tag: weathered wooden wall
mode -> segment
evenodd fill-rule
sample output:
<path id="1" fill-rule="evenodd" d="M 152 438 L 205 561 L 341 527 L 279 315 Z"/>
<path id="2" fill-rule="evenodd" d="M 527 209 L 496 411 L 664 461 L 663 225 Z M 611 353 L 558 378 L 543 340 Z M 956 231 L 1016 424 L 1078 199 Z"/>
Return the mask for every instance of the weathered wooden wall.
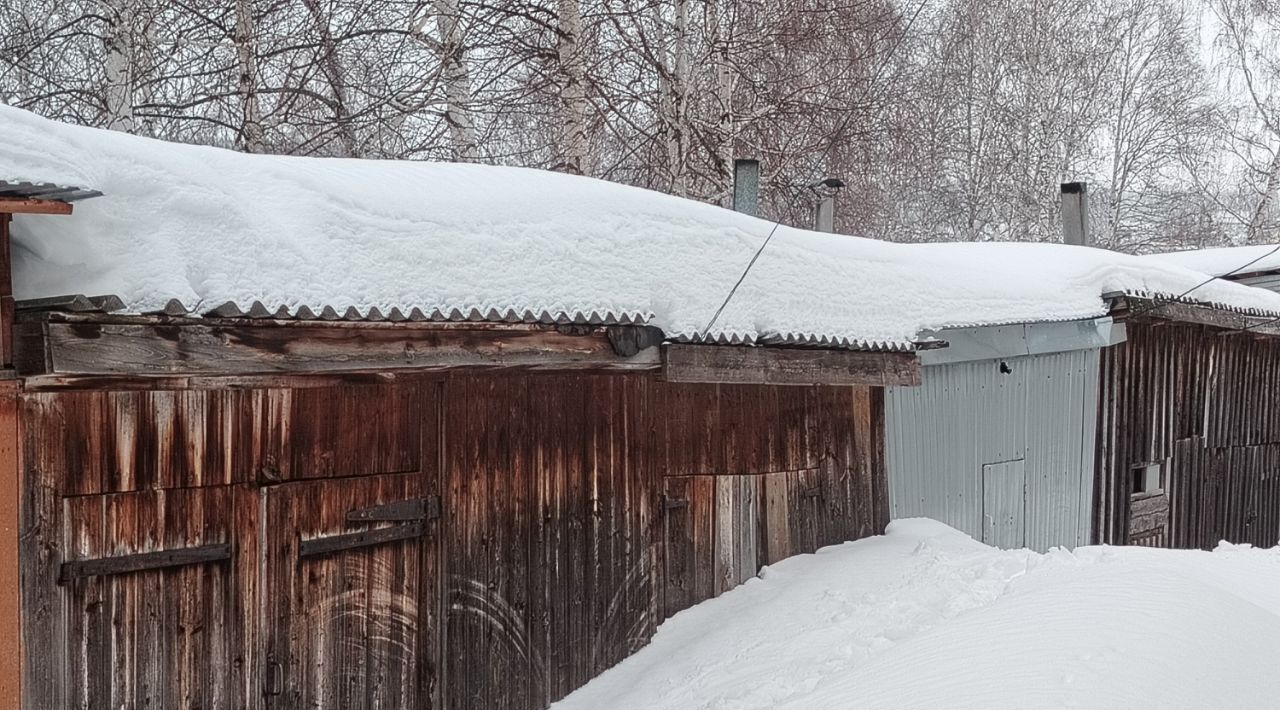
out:
<path id="1" fill-rule="evenodd" d="M 25 708 L 543 708 L 645 644 L 664 617 L 733 587 L 782 557 L 881 532 L 888 518 L 883 459 L 883 405 L 879 388 L 673 384 L 649 374 L 456 374 L 392 378 L 385 383 L 208 390 L 102 390 L 28 391 L 21 396 L 25 491 L 21 535 Z"/>
<path id="2" fill-rule="evenodd" d="M 1101 381 L 1095 524 L 1097 542 L 1208 549 L 1222 540 L 1273 547 L 1280 539 L 1280 338 L 1199 325 L 1153 321 L 1128 323 L 1128 342 L 1104 351 Z M 1153 494 L 1133 495 L 1133 467 L 1157 462 L 1163 469 L 1163 490 Z"/>

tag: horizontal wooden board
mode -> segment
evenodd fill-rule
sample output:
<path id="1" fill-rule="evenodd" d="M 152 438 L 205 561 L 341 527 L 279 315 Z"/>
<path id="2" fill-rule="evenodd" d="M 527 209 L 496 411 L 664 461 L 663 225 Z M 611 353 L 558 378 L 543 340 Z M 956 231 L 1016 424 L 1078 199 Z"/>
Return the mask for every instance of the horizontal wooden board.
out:
<path id="1" fill-rule="evenodd" d="M 586 334 L 565 333 L 547 326 L 541 329 L 445 328 L 423 323 L 384 324 L 239 322 L 227 325 L 76 321 L 54 321 L 23 325 L 16 347 L 24 375 L 212 375 L 303 372 L 347 372 L 499 367 L 542 369 L 600 369 L 645 370 L 658 367 L 657 353 L 653 347 L 628 357 L 617 354 L 604 329 L 588 329 Z"/>
<path id="2" fill-rule="evenodd" d="M 30 198 L 12 198 L 0 197 L 0 213 L 7 214 L 71 215 L 73 212 L 73 205 L 69 203 L 55 200 L 45 200 Z"/>
<path id="3" fill-rule="evenodd" d="M 698 383 L 795 385 L 836 385 L 907 386 L 918 385 L 920 381 L 919 360 L 913 353 L 864 352 L 841 350 L 670 344 L 663 347 L 663 378 L 671 382 Z"/>

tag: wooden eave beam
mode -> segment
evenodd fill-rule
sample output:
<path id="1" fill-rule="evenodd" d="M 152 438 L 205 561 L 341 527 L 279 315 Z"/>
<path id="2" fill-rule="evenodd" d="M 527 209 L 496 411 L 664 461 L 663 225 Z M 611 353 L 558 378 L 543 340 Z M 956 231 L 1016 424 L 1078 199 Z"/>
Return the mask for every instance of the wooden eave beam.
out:
<path id="1" fill-rule="evenodd" d="M 233 321 L 228 323 L 168 322 L 163 318 L 101 316 L 101 322 L 86 314 L 43 314 L 43 318 L 23 317 L 16 331 L 16 368 L 30 385 L 53 384 L 91 376 L 121 378 L 230 377 L 282 375 L 338 375 L 418 372 L 462 368 L 513 368 L 554 370 L 653 370 L 661 366 L 656 346 L 627 355 L 616 350 L 605 327 L 506 326 L 483 324 Z"/>
<path id="2" fill-rule="evenodd" d="M 71 215 L 73 211 L 73 205 L 67 202 L 30 198 L 12 198 L 0 197 L 0 214 L 30 214 L 53 215 Z"/>
<path id="3" fill-rule="evenodd" d="M 1110 303 L 1110 314 L 1117 322 L 1130 321 L 1167 321 L 1202 325 L 1222 329 L 1226 331 L 1244 332 L 1261 336 L 1280 336 L 1280 322 L 1271 317 L 1245 314 L 1229 310 L 1204 305 L 1112 294 L 1106 296 Z"/>
<path id="4" fill-rule="evenodd" d="M 920 363 L 915 353 L 789 348 L 670 344 L 663 347 L 662 378 L 672 382 L 733 384 L 804 385 L 914 386 L 920 384 Z"/>

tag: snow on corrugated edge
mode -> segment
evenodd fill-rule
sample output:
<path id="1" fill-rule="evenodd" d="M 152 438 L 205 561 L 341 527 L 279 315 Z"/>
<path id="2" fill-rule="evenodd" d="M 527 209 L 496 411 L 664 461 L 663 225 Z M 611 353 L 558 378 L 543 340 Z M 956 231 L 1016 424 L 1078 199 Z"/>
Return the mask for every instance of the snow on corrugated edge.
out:
<path id="1" fill-rule="evenodd" d="M 1280 269 L 1280 245 L 1268 244 L 1236 247 L 1227 247 L 1182 251 L 1148 255 L 1144 258 L 1163 263 L 1184 267 L 1216 276 L 1234 273 L 1245 274 L 1276 269 Z"/>
<path id="2" fill-rule="evenodd" d="M 1189 269 L 1094 249 L 1041 244 L 896 244 L 782 227 L 709 333 L 706 326 L 774 225 L 720 208 L 604 181 L 526 169 L 440 163 L 348 160 L 249 155 L 208 147 L 175 144 L 53 122 L 16 109 L 0 106 L 0 176 L 15 175 L 102 190 L 105 196 L 79 204 L 73 217 L 17 217 L 14 230 L 15 290 L 19 299 L 78 293 L 118 295 L 133 311 L 159 310 L 173 298 L 201 313 L 231 301 L 246 310 L 256 301 L 270 310 L 412 310 L 468 313 L 639 314 L 675 339 L 755 342 L 777 339 L 905 349 L 920 331 L 948 326 L 1088 318 L 1105 314 L 1103 292 L 1179 294 L 1205 279 Z M 1243 310 L 1280 312 L 1280 294 L 1215 281 L 1197 291 L 1196 298 Z"/>

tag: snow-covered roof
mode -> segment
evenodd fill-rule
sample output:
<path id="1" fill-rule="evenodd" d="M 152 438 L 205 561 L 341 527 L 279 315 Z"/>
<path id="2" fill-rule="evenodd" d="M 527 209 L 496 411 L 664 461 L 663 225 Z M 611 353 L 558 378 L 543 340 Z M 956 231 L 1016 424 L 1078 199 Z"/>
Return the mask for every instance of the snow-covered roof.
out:
<path id="1" fill-rule="evenodd" d="M 0 106 L 0 177 L 96 187 L 106 196 L 85 202 L 68 218 L 16 217 L 14 224 L 14 286 L 18 300 L 72 294 L 116 294 L 132 312 L 156 311 L 175 299 L 201 314 L 232 303 L 237 310 L 295 314 L 394 312 L 457 319 L 651 323 L 674 338 L 742 342 L 799 342 L 861 348 L 906 349 L 924 328 L 1086 318 L 1105 314 L 1103 292 L 1177 295 L 1205 280 L 1203 275 L 1181 267 L 1094 249 L 1044 244 L 897 244 L 781 227 L 711 329 L 706 327 L 775 225 L 717 207 L 599 180 L 526 169 L 457 164 L 265 156 L 173 143 L 57 123 L 17 109 Z M 1196 299 L 1240 310 L 1280 314 L 1280 294 L 1215 282 L 1195 291 Z"/>
<path id="2" fill-rule="evenodd" d="M 1238 276 L 1273 270 L 1280 270 L 1280 245 L 1269 244 L 1237 247 L 1228 247 L 1183 251 L 1149 255 L 1144 257 L 1153 261 L 1184 267 L 1215 276 L 1231 275 Z"/>

